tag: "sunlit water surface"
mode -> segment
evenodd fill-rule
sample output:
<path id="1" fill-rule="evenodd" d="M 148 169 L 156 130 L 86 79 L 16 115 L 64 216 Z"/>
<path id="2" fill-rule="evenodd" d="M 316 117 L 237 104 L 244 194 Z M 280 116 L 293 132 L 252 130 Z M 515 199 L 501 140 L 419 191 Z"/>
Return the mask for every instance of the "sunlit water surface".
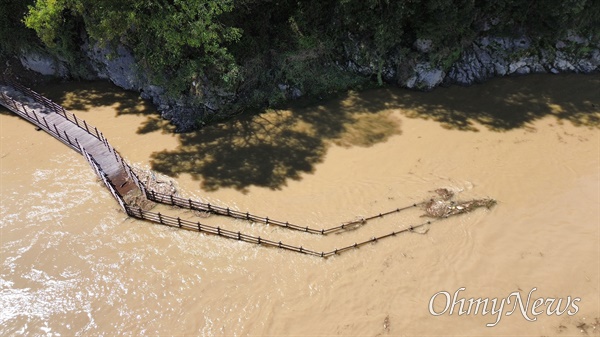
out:
<path id="1" fill-rule="evenodd" d="M 326 260 L 196 233 L 167 228 L 127 218 L 81 156 L 24 121 L 5 112 L 0 117 L 1 196 L 0 221 L 0 335 L 57 336 L 86 335 L 497 335 L 598 335 L 600 315 L 600 131 L 600 77 L 570 75 L 499 79 L 467 88 L 442 88 L 426 93 L 387 89 L 351 94 L 337 100 L 290 107 L 205 128 L 197 133 L 177 135 L 141 100 L 104 83 L 66 83 L 38 89 L 99 129 L 129 162 L 175 177 L 182 195 L 302 225 L 321 228 L 419 202 L 433 196 L 431 191 L 442 186 L 458 192 L 458 199 L 493 197 L 499 205 L 432 224 L 424 234 L 402 234 Z M 441 291 L 453 293 L 463 286 L 465 298 L 503 298 L 518 290 L 525 297 L 535 287 L 534 298 L 581 298 L 576 315 L 539 315 L 534 323 L 526 320 L 518 310 L 491 328 L 485 325 L 496 320 L 491 314 L 431 315 L 428 305 L 433 295 Z M 423 222 L 422 211 L 415 209 L 375 220 L 355 230 L 323 237 L 212 216 L 208 218 L 159 205 L 158 211 L 309 248 L 327 251 Z"/>

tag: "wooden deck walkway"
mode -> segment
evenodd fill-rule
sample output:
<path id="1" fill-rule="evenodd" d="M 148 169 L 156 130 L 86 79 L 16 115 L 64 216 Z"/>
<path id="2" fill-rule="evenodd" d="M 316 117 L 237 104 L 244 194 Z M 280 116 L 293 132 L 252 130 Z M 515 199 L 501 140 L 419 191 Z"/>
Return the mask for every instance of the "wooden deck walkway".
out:
<path id="1" fill-rule="evenodd" d="M 10 78 L 0 77 L 0 104 L 38 127 L 73 149 L 80 153 L 87 152 L 113 186 L 118 194 L 122 197 L 133 190 L 140 190 L 128 173 L 129 166 L 125 164 L 122 158 L 97 129 L 83 120 L 68 112 L 64 108 L 42 96 L 30 89 L 21 85 Z"/>
<path id="2" fill-rule="evenodd" d="M 399 234 L 413 232 L 416 228 L 428 225 L 441 219 L 432 220 L 409 226 L 340 248 L 336 248 L 328 252 L 321 252 L 270 240 L 203 224 L 148 211 L 134 205 L 127 204 L 125 196 L 132 192 L 146 197 L 146 200 L 199 211 L 282 227 L 308 233 L 324 235 L 361 225 L 370 220 L 393 214 L 422 204 L 415 204 L 344 223 L 330 228 L 316 229 L 296 225 L 233 210 L 228 207 L 220 207 L 194 200 L 180 198 L 172 194 L 163 194 L 150 188 L 143 183 L 132 169 L 97 129 L 60 106 L 21 84 L 11 78 L 0 75 L 0 104 L 38 127 L 66 145 L 83 155 L 127 215 L 139 219 L 163 225 L 207 233 L 234 240 L 247 242 L 325 258 L 367 245 L 375 243 L 382 239 L 393 237 Z"/>

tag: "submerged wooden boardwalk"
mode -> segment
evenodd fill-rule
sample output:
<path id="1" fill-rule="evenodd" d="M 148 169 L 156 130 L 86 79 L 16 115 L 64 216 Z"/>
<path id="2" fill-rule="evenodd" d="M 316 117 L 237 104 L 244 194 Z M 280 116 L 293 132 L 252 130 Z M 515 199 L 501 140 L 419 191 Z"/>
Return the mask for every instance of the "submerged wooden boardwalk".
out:
<path id="1" fill-rule="evenodd" d="M 68 112 L 61 106 L 51 101 L 8 77 L 0 77 L 0 104 L 16 114 L 27 120 L 65 144 L 93 161 L 99 169 L 113 186 L 121 198 L 133 190 L 140 190 L 133 181 L 122 158 L 97 129 L 75 115 Z"/>
<path id="2" fill-rule="evenodd" d="M 136 218 L 168 226 L 212 234 L 231 239 L 321 257 L 328 257 L 391 237 L 401 233 L 410 232 L 419 227 L 431 224 L 434 220 L 425 221 L 374 237 L 340 248 L 319 252 L 299 246 L 295 246 L 258 237 L 203 224 L 199 222 L 192 222 L 144 210 L 137 206 L 127 204 L 125 196 L 130 193 L 142 196 L 150 201 L 234 218 L 269 225 L 277 226 L 313 234 L 323 235 L 352 228 L 354 226 L 364 224 L 368 221 L 422 205 L 415 204 L 351 221 L 329 228 L 318 229 L 294 225 L 290 223 L 233 210 L 228 207 L 221 207 L 190 199 L 185 199 L 169 194 L 164 194 L 149 188 L 141 181 L 130 166 L 109 143 L 99 130 L 53 102 L 9 77 L 0 75 L 0 104 L 35 125 L 66 145 L 83 155 L 127 215 Z"/>

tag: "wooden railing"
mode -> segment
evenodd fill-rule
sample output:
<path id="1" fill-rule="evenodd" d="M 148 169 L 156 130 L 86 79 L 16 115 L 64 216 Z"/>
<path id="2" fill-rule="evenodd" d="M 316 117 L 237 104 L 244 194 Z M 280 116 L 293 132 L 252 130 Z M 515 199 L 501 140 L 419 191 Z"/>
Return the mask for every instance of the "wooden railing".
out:
<path id="1" fill-rule="evenodd" d="M 415 204 L 370 216 L 351 221 L 345 222 L 340 225 L 327 228 L 318 229 L 307 226 L 301 226 L 278 220 L 267 217 L 258 216 L 250 213 L 233 210 L 228 207 L 217 206 L 190 199 L 186 199 L 169 194 L 164 194 L 153 190 L 149 190 L 144 186 L 139 187 L 145 194 L 147 199 L 155 202 L 192 210 L 206 212 L 218 215 L 260 223 L 266 224 L 308 233 L 324 235 L 354 227 L 354 226 L 367 223 L 368 221 L 380 218 L 419 206 L 420 204 Z"/>
<path id="2" fill-rule="evenodd" d="M 55 124 L 49 123 L 44 116 L 40 116 L 32 110 L 28 110 L 26 105 L 20 102 L 15 100 L 1 92 L 0 93 L 0 104 L 4 106 L 8 109 L 14 112 L 23 118 L 29 121 L 53 136 L 74 150 L 81 153 L 74 137 L 70 137 L 66 131 L 62 132 L 59 131 Z"/>
<path id="3" fill-rule="evenodd" d="M 112 196 L 116 199 L 120 206 L 123 211 L 127 213 L 127 210 L 125 202 L 122 196 L 118 192 L 116 188 L 105 173 L 100 166 L 88 152 L 78 143 L 79 147 L 80 147 L 80 151 L 86 160 L 90 165 L 94 171 L 104 184 L 110 192 Z"/>
<path id="4" fill-rule="evenodd" d="M 392 236 L 407 232 L 411 232 L 415 229 L 432 223 L 438 220 L 432 220 L 405 228 L 337 249 L 327 252 L 319 252 L 299 246 L 295 246 L 258 237 L 186 220 L 144 210 L 127 204 L 107 175 L 96 161 L 76 139 L 64 132 L 60 132 L 56 125 L 49 123 L 43 115 L 27 109 L 26 105 L 0 92 L 0 104 L 36 125 L 76 151 L 82 154 L 126 214 L 132 217 L 168 226 L 197 231 L 244 242 L 283 249 L 291 251 L 325 258 L 367 245 Z M 47 109 L 55 112 L 102 142 L 108 150 L 122 166 L 127 175 L 147 198 L 152 201 L 188 209 L 207 212 L 224 216 L 277 226 L 308 233 L 324 235 L 344 229 L 411 208 L 421 205 L 415 204 L 405 207 L 343 223 L 330 228 L 317 229 L 306 226 L 300 226 L 281 221 L 233 210 L 228 207 L 217 206 L 190 199 L 186 199 L 170 194 L 164 194 L 150 189 L 141 181 L 132 168 L 110 144 L 99 130 L 83 120 L 68 112 L 61 106 L 51 101 L 32 90 L 5 76 L 0 76 L 0 84 L 5 84 L 32 98 Z"/>
<path id="5" fill-rule="evenodd" d="M 84 120 L 69 112 L 60 105 L 52 101 L 20 83 L 9 76 L 5 75 L 0 75 L 0 84 L 3 83 L 15 89 L 25 95 L 31 98 L 36 102 L 42 105 L 47 109 L 56 113 L 62 116 L 67 120 L 103 142 L 106 143 L 106 139 L 100 131 L 97 128 L 90 125 Z"/>
<path id="6" fill-rule="evenodd" d="M 383 239 L 395 236 L 402 233 L 412 232 L 416 229 L 430 224 L 438 220 L 430 220 L 417 225 L 412 226 L 375 237 L 340 248 L 336 248 L 328 252 L 322 251 L 320 252 L 299 246 L 290 245 L 282 242 L 265 239 L 258 236 L 248 235 L 243 233 L 203 224 L 199 222 L 194 222 L 157 213 L 143 210 L 142 209 L 125 205 L 125 208 L 128 215 L 139 219 L 152 222 L 171 227 L 211 234 L 230 239 L 265 246 L 282 249 L 299 253 L 326 258 L 359 248 L 366 245 L 375 243 Z"/>

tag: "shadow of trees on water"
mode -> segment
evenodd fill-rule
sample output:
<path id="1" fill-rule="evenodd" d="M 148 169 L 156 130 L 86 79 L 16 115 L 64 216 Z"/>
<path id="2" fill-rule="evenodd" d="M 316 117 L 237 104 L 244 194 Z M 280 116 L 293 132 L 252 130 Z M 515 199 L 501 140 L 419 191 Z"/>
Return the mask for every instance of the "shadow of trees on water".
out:
<path id="1" fill-rule="evenodd" d="M 391 136 L 400 134 L 400 122 L 388 111 L 361 108 L 360 96 L 349 95 L 346 99 L 310 107 L 297 107 L 284 110 L 270 110 L 254 116 L 242 116 L 226 122 L 206 127 L 199 131 L 180 135 L 181 144 L 175 151 L 164 151 L 153 154 L 151 162 L 152 169 L 171 176 L 186 173 L 191 174 L 192 178 L 202 180 L 201 186 L 204 190 L 211 191 L 224 187 L 232 188 L 245 192 L 251 185 L 275 189 L 285 186 L 288 179 L 299 180 L 302 174 L 313 172 L 315 165 L 323 161 L 328 148 L 332 143 L 344 146 L 369 146 L 385 141 Z"/>
<path id="2" fill-rule="evenodd" d="M 469 87 L 459 87 L 439 88 L 430 93 L 416 92 L 397 92 L 394 98 L 397 107 L 403 109 L 403 113 L 408 117 L 430 119 L 441 123 L 445 128 L 467 131 L 477 131 L 481 126 L 493 131 L 506 131 L 518 128 L 532 128 L 531 123 L 547 116 L 554 116 L 560 121 L 570 121 L 573 125 L 600 128 L 600 73 L 592 75 L 534 75 L 493 79 L 486 83 Z"/>
<path id="3" fill-rule="evenodd" d="M 497 132 L 507 131 L 518 128 L 533 129 L 532 122 L 547 116 L 554 116 L 559 121 L 568 121 L 580 127 L 600 128 L 600 75 L 540 75 L 495 79 L 483 84 L 466 87 L 439 88 L 431 92 L 417 92 L 393 88 L 371 90 L 360 93 L 350 93 L 341 98 L 314 106 L 294 106 L 284 110 L 268 111 L 256 116 L 239 117 L 227 122 L 207 127 L 194 133 L 180 135 L 180 145 L 176 150 L 153 153 L 151 165 L 154 170 L 172 176 L 186 173 L 199 180 L 204 190 L 212 191 L 225 187 L 245 191 L 251 186 L 257 186 L 278 189 L 286 185 L 288 179 L 299 180 L 302 174 L 313 172 L 316 164 L 322 162 L 330 145 L 334 144 L 348 147 L 357 146 L 367 147 L 386 141 L 392 136 L 401 134 L 400 121 L 393 112 L 400 112 L 400 116 L 433 120 L 446 128 L 471 132 L 484 128 Z"/>
<path id="4" fill-rule="evenodd" d="M 99 107 L 106 106 L 113 106 L 118 116 L 127 115 L 143 115 L 147 118 L 144 123 L 140 125 L 137 132 L 141 134 L 157 131 L 169 132 L 173 132 L 174 128 L 166 126 L 167 124 L 156 111 L 156 109 L 149 101 L 141 99 L 137 92 L 130 91 L 126 91 L 107 81 L 72 81 L 46 85 L 41 88 L 32 88 L 52 100 L 61 104 L 66 110 L 77 111 L 90 112 Z"/>
<path id="5" fill-rule="evenodd" d="M 497 132 L 507 131 L 520 128 L 533 129 L 535 120 L 554 115 L 558 122 L 568 121 L 579 127 L 600 128 L 600 74 L 587 75 L 534 75 L 493 79 L 483 84 L 465 87 L 438 88 L 430 92 L 419 92 L 393 88 L 368 90 L 360 93 L 349 93 L 337 99 L 314 104 L 297 102 L 285 109 L 266 111 L 256 116 L 241 116 L 226 122 L 206 127 L 196 132 L 178 135 L 181 144 L 175 149 L 157 152 L 152 155 L 151 166 L 154 170 L 172 176 L 187 174 L 200 181 L 203 190 L 212 191 L 222 188 L 232 188 L 246 192 L 251 185 L 279 190 L 290 180 L 298 180 L 305 174 L 313 173 L 316 165 L 324 160 L 328 149 L 331 145 L 371 147 L 401 133 L 400 117 L 416 118 L 432 120 L 449 129 L 474 132 L 484 128 Z M 136 93 L 124 91 L 107 82 L 72 82 L 35 89 L 70 110 L 89 111 L 101 106 L 115 106 L 118 115 L 145 115 L 145 121 L 137 128 L 140 134 L 158 131 L 172 133 L 174 128 L 160 117 L 151 104 L 140 99 Z"/>

